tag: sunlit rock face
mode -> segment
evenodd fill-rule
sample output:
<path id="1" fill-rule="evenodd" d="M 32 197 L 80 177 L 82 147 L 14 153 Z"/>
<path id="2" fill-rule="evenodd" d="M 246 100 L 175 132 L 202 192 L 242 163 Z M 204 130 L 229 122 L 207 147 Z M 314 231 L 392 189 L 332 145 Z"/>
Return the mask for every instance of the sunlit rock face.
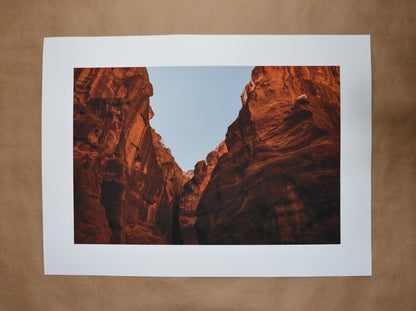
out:
<path id="1" fill-rule="evenodd" d="M 178 208 L 178 197 L 183 181 L 182 172 L 167 150 L 160 144 L 160 137 L 150 128 L 149 119 L 154 115 L 149 106 L 149 98 L 153 91 L 145 68 L 82 68 L 74 70 L 74 224 L 76 243 L 114 243 L 155 244 L 181 242 L 175 227 L 174 210 Z"/>
<path id="2" fill-rule="evenodd" d="M 256 67 L 252 73 L 252 78 L 245 88 L 241 97 L 243 103 L 238 117 L 228 129 L 225 142 L 228 151 L 219 158 L 197 206 L 195 227 L 199 244 L 281 244 L 340 243 L 340 76 L 339 67 Z"/>
<path id="3" fill-rule="evenodd" d="M 153 90 L 145 68 L 80 68 L 74 70 L 74 243 L 187 244 L 331 244 L 340 242 L 340 76 L 339 67 L 299 66 L 295 67 L 255 67 L 250 81 L 241 94 L 242 106 L 238 117 L 229 127 L 224 141 L 203 160 L 197 162 L 193 171 L 183 172 L 148 121 L 154 115 L 148 103 Z"/>

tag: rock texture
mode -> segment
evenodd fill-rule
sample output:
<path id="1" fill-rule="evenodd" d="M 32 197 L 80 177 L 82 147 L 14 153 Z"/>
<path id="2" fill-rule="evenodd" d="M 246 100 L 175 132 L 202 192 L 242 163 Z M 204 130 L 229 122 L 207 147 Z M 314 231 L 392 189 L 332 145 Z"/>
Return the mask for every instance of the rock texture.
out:
<path id="1" fill-rule="evenodd" d="M 213 171 L 216 165 L 218 160 L 223 154 L 227 152 L 227 148 L 224 142 L 221 142 L 216 149 L 208 154 L 205 160 L 200 161 L 195 165 L 195 169 L 192 173 L 188 171 L 185 175 L 191 177 L 189 181 L 185 183 L 182 193 L 181 198 L 179 212 L 179 219 L 183 241 L 186 244 L 198 244 L 197 236 L 195 231 L 196 211 L 200 198 L 210 180 Z"/>
<path id="2" fill-rule="evenodd" d="M 252 73 L 252 78 L 242 94 L 242 107 L 237 119 L 228 129 L 225 142 L 228 151 L 219 158 L 197 206 L 195 227 L 199 244 L 305 244 L 340 243 L 340 76 L 339 67 L 256 67 Z M 195 204 L 197 194 L 189 200 L 191 207 Z M 202 163 L 200 170 L 205 171 Z M 185 199 L 185 211 L 188 205 Z M 204 178 L 202 184 L 207 182 Z M 184 195 L 189 192 L 184 190 Z"/>
<path id="3" fill-rule="evenodd" d="M 339 67 L 305 67 L 254 67 L 251 80 L 241 94 L 242 106 L 238 118 L 229 127 L 224 141 L 202 161 L 198 162 L 193 171 L 183 172 L 169 151 L 161 142 L 161 137 L 150 127 L 149 120 L 154 116 L 148 102 L 153 91 L 145 68 L 82 68 L 74 70 L 74 215 L 75 243 L 189 244 L 328 244 L 340 242 L 340 76 Z"/>
<path id="4" fill-rule="evenodd" d="M 145 68 L 80 68 L 74 70 L 74 217 L 75 243 L 129 243 L 142 244 L 181 243 L 178 220 L 179 194 L 184 181 L 181 170 L 168 151 L 160 142 L 160 137 L 150 128 L 149 121 L 153 114 L 149 105 L 149 98 L 153 91 Z"/>

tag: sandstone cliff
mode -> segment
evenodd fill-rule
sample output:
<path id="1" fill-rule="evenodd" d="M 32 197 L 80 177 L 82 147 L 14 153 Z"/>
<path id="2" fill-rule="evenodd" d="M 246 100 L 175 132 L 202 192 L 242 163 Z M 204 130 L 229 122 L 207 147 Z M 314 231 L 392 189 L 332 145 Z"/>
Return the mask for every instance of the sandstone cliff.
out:
<path id="1" fill-rule="evenodd" d="M 198 162 L 195 166 L 191 179 L 185 183 L 181 196 L 179 211 L 179 219 L 183 241 L 186 244 L 198 244 L 197 236 L 195 231 L 196 211 L 201 196 L 210 180 L 213 171 L 216 165 L 218 160 L 227 150 L 225 143 L 221 142 L 218 147 L 207 155 L 206 159 Z"/>
<path id="2" fill-rule="evenodd" d="M 189 244 L 304 244 L 340 243 L 340 78 L 339 67 L 299 67 L 254 67 L 251 80 L 241 94 L 242 106 L 238 118 L 229 126 L 225 140 L 203 160 L 196 163 L 194 171 L 182 172 L 170 152 L 161 142 L 161 137 L 150 127 L 149 120 L 154 116 L 148 102 L 153 91 L 145 68 L 82 68 L 74 70 L 74 226 L 76 243 Z"/>
<path id="3" fill-rule="evenodd" d="M 145 68 L 80 68 L 74 70 L 74 226 L 76 243 L 131 243 L 140 244 L 181 243 L 178 221 L 179 190 L 184 182 L 181 171 L 166 148 L 160 142 L 160 137 L 150 128 L 149 121 L 153 114 L 149 105 L 149 98 L 153 91 Z"/>
<path id="4" fill-rule="evenodd" d="M 242 94 L 242 107 L 237 119 L 228 129 L 225 142 L 228 151 L 220 157 L 197 206 L 195 227 L 200 244 L 244 244 L 331 243 L 340 243 L 340 78 L 339 67 L 256 67 L 252 73 L 252 78 Z"/>

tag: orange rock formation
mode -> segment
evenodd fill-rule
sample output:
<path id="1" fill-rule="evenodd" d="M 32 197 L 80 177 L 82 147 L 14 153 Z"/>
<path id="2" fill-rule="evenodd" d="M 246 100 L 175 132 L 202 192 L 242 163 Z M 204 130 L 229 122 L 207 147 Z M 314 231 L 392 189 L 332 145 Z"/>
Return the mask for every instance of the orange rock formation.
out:
<path id="1" fill-rule="evenodd" d="M 242 107 L 238 118 L 229 128 L 225 140 L 228 150 L 219 160 L 198 205 L 196 214 L 197 218 L 195 226 L 200 244 L 243 244 L 340 243 L 340 90 L 339 67 L 256 67 L 252 73 L 252 78 L 242 94 Z"/>
<path id="2" fill-rule="evenodd" d="M 173 218 L 179 202 L 178 192 L 183 184 L 182 172 L 169 153 L 160 143 L 160 137 L 150 128 L 149 121 L 153 114 L 149 105 L 149 98 L 153 91 L 145 68 L 85 68 L 74 70 L 74 191 L 75 243 L 116 243 L 153 244 L 181 242 L 178 229 Z"/>
<path id="3" fill-rule="evenodd" d="M 224 141 L 202 161 L 196 163 L 194 171 L 182 172 L 170 152 L 161 142 L 161 137 L 148 125 L 153 113 L 148 103 L 153 91 L 145 68 L 84 68 L 74 70 L 74 199 L 75 243 L 193 244 L 265 244 L 340 243 L 340 78 L 339 67 L 298 67 L 255 67 L 250 81 L 241 95 L 242 105 L 238 118 L 229 127 Z"/>

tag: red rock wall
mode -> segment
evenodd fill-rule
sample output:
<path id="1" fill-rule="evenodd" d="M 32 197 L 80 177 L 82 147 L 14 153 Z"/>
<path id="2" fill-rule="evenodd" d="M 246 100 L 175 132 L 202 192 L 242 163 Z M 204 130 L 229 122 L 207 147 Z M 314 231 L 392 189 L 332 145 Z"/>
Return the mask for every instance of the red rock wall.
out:
<path id="1" fill-rule="evenodd" d="M 122 243 L 153 244 L 178 242 L 177 231 L 174 226 L 173 211 L 179 199 L 175 191 L 182 186 L 181 171 L 168 152 L 160 143 L 160 137 L 150 128 L 149 121 L 153 114 L 149 106 L 149 98 L 153 91 L 145 68 L 83 68 L 74 70 L 74 223 L 76 243 Z"/>
<path id="2" fill-rule="evenodd" d="M 252 79 L 247 85 L 242 95 L 242 108 L 236 121 L 229 127 L 225 141 L 228 151 L 220 157 L 197 206 L 195 227 L 200 244 L 247 244 L 340 243 L 340 76 L 339 67 L 256 67 L 252 73 Z"/>
<path id="3" fill-rule="evenodd" d="M 198 244 L 198 241 L 195 229 L 196 213 L 197 207 L 201 196 L 210 180 L 212 172 L 216 166 L 218 160 L 223 154 L 227 152 L 227 148 L 224 142 L 221 142 L 216 149 L 209 153 L 205 160 L 199 161 L 195 166 L 193 173 L 193 177 L 188 181 L 184 185 L 181 197 L 179 211 L 179 219 L 183 241 L 186 244 Z"/>
<path id="4" fill-rule="evenodd" d="M 153 113 L 149 105 L 149 98 L 153 91 L 145 68 L 94 68 L 74 69 L 74 212 L 75 243 L 192 244 L 238 244 L 339 243 L 340 239 L 340 170 L 340 80 L 338 67 L 256 67 L 241 97 L 242 105 L 238 118 L 230 125 L 224 141 L 202 161 L 197 163 L 193 172 L 183 173 L 168 150 L 161 142 L 161 137 L 148 125 Z"/>

